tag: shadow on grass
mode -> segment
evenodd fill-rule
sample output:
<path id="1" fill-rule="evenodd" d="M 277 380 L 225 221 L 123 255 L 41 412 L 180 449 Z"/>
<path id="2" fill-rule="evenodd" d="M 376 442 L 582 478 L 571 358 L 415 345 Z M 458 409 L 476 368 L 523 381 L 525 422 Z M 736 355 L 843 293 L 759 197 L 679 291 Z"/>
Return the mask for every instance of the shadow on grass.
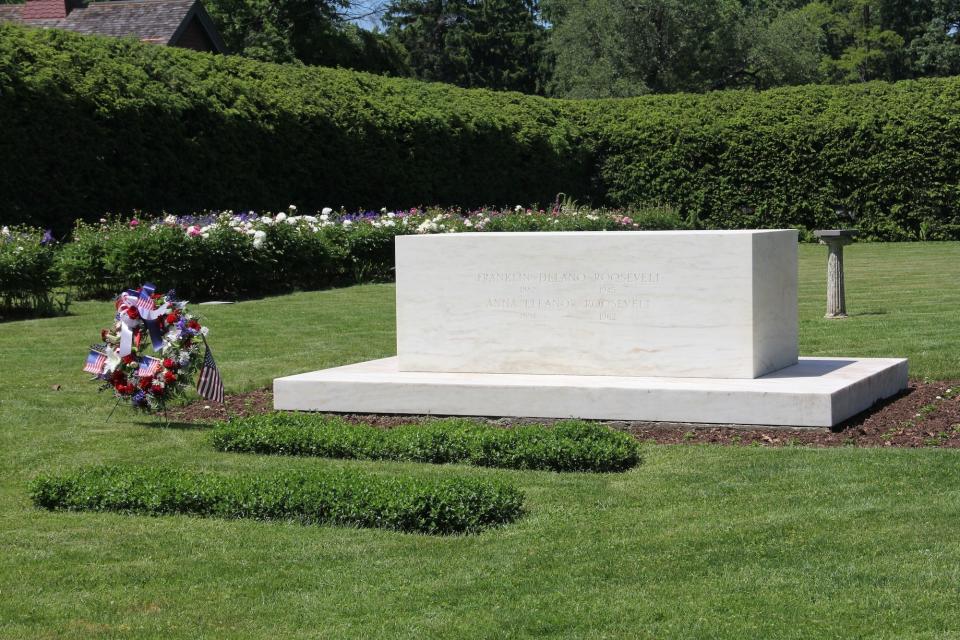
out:
<path id="1" fill-rule="evenodd" d="M 847 314 L 851 317 L 876 316 L 885 315 L 889 313 L 885 310 L 875 310 L 871 311 L 865 311 Z"/>
<path id="2" fill-rule="evenodd" d="M 12 310 L 4 309 L 0 311 L 0 324 L 28 320 L 53 319 L 73 316 L 77 314 L 69 312 L 38 312 L 34 310 L 16 309 Z"/>

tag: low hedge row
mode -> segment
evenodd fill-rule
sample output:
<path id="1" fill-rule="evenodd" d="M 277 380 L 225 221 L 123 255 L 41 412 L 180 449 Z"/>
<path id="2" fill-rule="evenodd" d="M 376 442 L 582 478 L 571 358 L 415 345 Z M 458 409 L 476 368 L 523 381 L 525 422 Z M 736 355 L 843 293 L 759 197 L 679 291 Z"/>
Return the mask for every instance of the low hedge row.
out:
<path id="1" fill-rule="evenodd" d="M 233 420 L 218 424 L 211 434 L 213 446 L 220 451 L 339 458 L 411 461 L 433 463 L 466 463 L 480 466 L 560 471 L 605 472 L 624 471 L 637 465 L 641 461 L 639 444 L 630 436 L 596 424 L 580 421 L 563 421 L 550 428 L 539 426 L 522 426 L 511 429 L 498 428 L 463 419 L 448 419 L 401 426 L 387 430 L 361 424 L 349 424 L 340 418 L 311 414 L 274 413 Z"/>
<path id="2" fill-rule="evenodd" d="M 64 474 L 39 476 L 31 485 L 30 494 L 35 506 L 52 510 L 93 511 L 148 515 L 178 514 L 233 519 L 290 520 L 306 524 L 331 524 L 362 527 L 373 527 L 428 534 L 474 533 L 489 527 L 514 521 L 523 514 L 523 494 L 517 489 L 490 481 L 459 478 L 436 479 L 386 478 L 353 471 L 280 472 L 268 475 L 229 476 L 150 466 L 96 466 Z"/>

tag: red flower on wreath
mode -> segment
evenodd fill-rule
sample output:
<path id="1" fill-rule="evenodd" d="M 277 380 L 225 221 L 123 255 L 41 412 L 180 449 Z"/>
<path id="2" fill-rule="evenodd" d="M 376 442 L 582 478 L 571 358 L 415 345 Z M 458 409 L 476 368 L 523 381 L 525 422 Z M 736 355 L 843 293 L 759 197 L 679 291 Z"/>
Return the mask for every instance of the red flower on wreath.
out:
<path id="1" fill-rule="evenodd" d="M 174 369 L 178 366 L 176 362 L 169 358 L 167 358 L 163 360 L 163 366 L 167 369 Z"/>
<path id="2" fill-rule="evenodd" d="M 176 381 L 176 376 L 173 372 L 168 370 L 164 372 L 164 379 L 166 383 L 172 383 Z"/>

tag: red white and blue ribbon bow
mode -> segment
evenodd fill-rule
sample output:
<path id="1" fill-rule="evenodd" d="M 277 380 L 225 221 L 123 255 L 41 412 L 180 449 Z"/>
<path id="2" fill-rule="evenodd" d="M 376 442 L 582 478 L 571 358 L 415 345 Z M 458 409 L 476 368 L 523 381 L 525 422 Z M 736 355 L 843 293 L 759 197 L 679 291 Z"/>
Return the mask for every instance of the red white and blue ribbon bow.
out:
<path id="1" fill-rule="evenodd" d="M 152 297 L 155 291 L 155 286 L 151 283 L 144 283 L 141 289 L 136 305 L 141 317 L 145 321 L 151 338 L 151 342 L 154 350 L 159 352 L 163 345 L 162 334 L 159 326 L 158 319 L 162 315 L 166 315 L 168 308 L 166 304 L 161 308 L 156 308 L 155 302 Z"/>
<path id="2" fill-rule="evenodd" d="M 133 331 L 138 325 L 139 319 L 130 317 L 127 311 L 132 307 L 136 308 L 140 319 L 144 321 L 148 329 L 154 351 L 160 351 L 163 345 L 162 336 L 158 321 L 160 317 L 168 313 L 169 307 L 167 303 L 156 309 L 152 296 L 156 287 L 151 283 L 146 283 L 141 287 L 140 292 L 129 290 L 121 292 L 118 307 L 117 319 L 121 324 L 119 352 L 120 357 L 128 355 L 132 352 L 133 340 Z"/>

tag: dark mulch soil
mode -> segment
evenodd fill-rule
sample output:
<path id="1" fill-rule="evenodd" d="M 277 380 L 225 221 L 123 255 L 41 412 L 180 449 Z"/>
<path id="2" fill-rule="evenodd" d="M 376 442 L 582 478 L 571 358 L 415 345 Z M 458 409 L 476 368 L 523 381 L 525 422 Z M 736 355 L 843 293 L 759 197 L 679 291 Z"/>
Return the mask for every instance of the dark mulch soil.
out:
<path id="1" fill-rule="evenodd" d="M 832 429 L 767 427 L 736 425 L 713 425 L 612 421 L 607 423 L 612 427 L 628 431 L 640 440 L 668 444 L 705 443 L 735 445 L 786 446 L 793 445 L 822 446 L 885 446 L 914 447 L 931 446 L 960 448 L 960 381 L 946 382 L 914 382 L 900 395 L 890 399 Z M 169 420 L 177 422 L 209 422 L 272 411 L 273 396 L 270 390 L 265 389 L 227 396 L 225 405 L 220 405 L 199 401 L 169 411 Z M 423 416 L 375 415 L 347 415 L 346 419 L 386 428 L 422 420 Z M 508 427 L 519 424 L 552 422 L 544 419 L 505 419 L 489 420 L 493 424 Z"/>

